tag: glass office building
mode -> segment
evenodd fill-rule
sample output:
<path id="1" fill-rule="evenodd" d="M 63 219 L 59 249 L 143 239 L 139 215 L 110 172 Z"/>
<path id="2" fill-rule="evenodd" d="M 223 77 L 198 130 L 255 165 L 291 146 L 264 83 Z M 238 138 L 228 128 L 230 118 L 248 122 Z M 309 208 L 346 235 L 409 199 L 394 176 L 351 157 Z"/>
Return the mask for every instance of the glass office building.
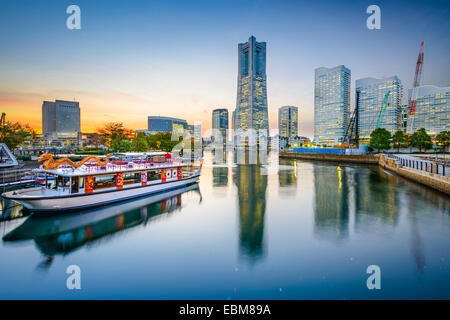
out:
<path id="1" fill-rule="evenodd" d="M 150 133 L 167 132 L 174 132 L 178 131 L 181 135 L 184 129 L 188 129 L 188 125 L 186 120 L 175 118 L 168 117 L 152 116 L 148 116 L 148 130 Z"/>
<path id="2" fill-rule="evenodd" d="M 379 125 L 380 128 L 384 128 L 393 134 L 398 130 L 402 130 L 402 85 L 400 79 L 396 76 L 381 79 L 369 78 L 365 78 L 356 80 L 356 94 L 355 99 L 358 110 L 358 127 L 359 137 L 362 142 L 369 142 L 371 132 Z M 386 108 L 384 110 L 385 98 L 389 91 Z"/>
<path id="3" fill-rule="evenodd" d="M 322 67 L 315 70 L 314 122 L 314 143 L 319 144 L 335 145 L 342 142 L 344 136 L 347 129 L 349 120 L 350 98 L 350 89 L 351 73 L 349 69 L 342 65 L 332 68 L 326 68 Z"/>
<path id="4" fill-rule="evenodd" d="M 238 74 L 237 97 L 235 129 L 255 129 L 257 133 L 262 129 L 268 130 L 268 110 L 266 84 L 266 42 L 256 42 L 255 37 L 251 36 L 247 42 L 238 45 Z"/>
<path id="5" fill-rule="evenodd" d="M 228 140 L 227 133 L 228 128 L 229 126 L 228 122 L 229 122 L 228 110 L 223 108 L 219 109 L 217 109 L 213 110 L 212 115 L 212 129 L 216 129 L 219 130 L 222 136 L 224 143 Z"/>
<path id="6" fill-rule="evenodd" d="M 407 105 L 402 105 L 401 110 L 401 129 L 399 129 L 405 133 L 407 132 L 407 122 L 409 110 L 409 106 Z"/>
<path id="7" fill-rule="evenodd" d="M 284 106 L 279 109 L 278 117 L 279 125 L 279 136 L 286 138 L 292 138 L 298 136 L 298 108 L 294 106 Z"/>
<path id="8" fill-rule="evenodd" d="M 79 102 L 73 101 L 55 100 L 55 102 L 49 101 L 43 101 L 42 108 L 42 126 L 43 134 L 46 139 L 50 139 L 69 138 L 78 139 L 81 131 L 80 124 L 80 111 Z"/>
<path id="9" fill-rule="evenodd" d="M 435 135 L 442 131 L 450 131 L 450 87 L 440 87 L 429 85 L 425 85 L 417 88 L 416 110 L 414 124 L 414 131 L 420 128 L 425 128 L 428 134 Z M 410 88 L 408 98 L 408 106 L 410 105 L 411 93 L 412 89 Z"/>

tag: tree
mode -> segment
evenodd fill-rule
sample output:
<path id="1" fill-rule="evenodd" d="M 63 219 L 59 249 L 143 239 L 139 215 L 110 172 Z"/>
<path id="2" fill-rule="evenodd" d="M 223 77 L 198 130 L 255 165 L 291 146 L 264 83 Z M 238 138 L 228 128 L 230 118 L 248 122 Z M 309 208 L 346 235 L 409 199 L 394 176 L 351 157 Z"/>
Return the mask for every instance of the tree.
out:
<path id="1" fill-rule="evenodd" d="M 132 149 L 137 152 L 143 152 L 147 151 L 148 147 L 146 136 L 143 132 L 140 132 L 136 134 L 132 141 Z"/>
<path id="2" fill-rule="evenodd" d="M 418 147 L 420 153 L 422 150 L 422 148 L 426 149 L 430 149 L 432 146 L 432 141 L 431 137 L 427 134 L 425 128 L 421 128 L 412 134 L 410 139 L 412 147 Z"/>
<path id="3" fill-rule="evenodd" d="M 106 124 L 101 128 L 97 129 L 97 133 L 101 136 L 102 143 L 112 150 L 116 152 L 125 152 L 131 150 L 131 142 L 130 140 L 133 136 L 133 130 L 124 127 L 122 122 L 111 122 Z"/>
<path id="4" fill-rule="evenodd" d="M 441 131 L 436 137 L 436 144 L 440 147 L 443 152 L 446 152 L 447 149 L 450 145 L 450 131 Z"/>
<path id="5" fill-rule="evenodd" d="M 114 152 L 127 152 L 131 151 L 132 148 L 131 141 L 127 139 L 122 138 L 122 137 L 117 136 L 113 138 L 112 139 L 110 149 Z"/>
<path id="6" fill-rule="evenodd" d="M 400 131 L 396 131 L 392 137 L 392 142 L 394 147 L 397 148 L 397 151 L 398 153 L 400 148 L 403 144 L 404 146 L 406 141 L 407 143 L 407 137 L 408 137 L 404 132 L 399 130 Z"/>
<path id="7" fill-rule="evenodd" d="M 153 150 L 160 150 L 168 152 L 172 151 L 172 149 L 182 140 L 181 136 L 179 140 L 172 141 L 172 134 L 169 132 L 162 132 L 160 133 L 156 133 L 151 135 L 147 137 L 147 142 L 149 147 Z"/>
<path id="8" fill-rule="evenodd" d="M 370 135 L 370 146 L 373 148 L 378 150 L 378 152 L 383 149 L 389 149 L 390 147 L 391 133 L 385 129 L 383 128 L 376 128 Z"/>
<path id="9" fill-rule="evenodd" d="M 0 142 L 6 144 L 10 150 L 14 150 L 20 145 L 24 143 L 33 133 L 33 129 L 32 129 L 27 125 L 24 126 L 17 122 L 13 123 L 8 121 L 4 125 L 0 126 Z"/>

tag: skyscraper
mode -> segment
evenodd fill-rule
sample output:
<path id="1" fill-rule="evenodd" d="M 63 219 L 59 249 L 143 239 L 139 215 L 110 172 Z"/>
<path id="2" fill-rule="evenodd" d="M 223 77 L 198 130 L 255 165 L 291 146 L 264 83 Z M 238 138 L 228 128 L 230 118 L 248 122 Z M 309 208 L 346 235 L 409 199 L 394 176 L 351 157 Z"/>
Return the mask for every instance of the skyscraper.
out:
<path id="1" fill-rule="evenodd" d="M 266 42 L 256 42 L 255 37 L 251 36 L 247 42 L 238 44 L 238 78 L 235 129 L 255 129 L 258 135 L 260 129 L 266 130 L 268 136 L 268 112 L 266 82 Z"/>
<path id="2" fill-rule="evenodd" d="M 314 113 L 314 141 L 318 144 L 337 144 L 342 141 L 348 126 L 350 103 L 350 91 L 351 71 L 344 66 L 341 65 L 333 68 L 326 68 L 322 67 L 315 70 L 315 90 Z"/>
<path id="3" fill-rule="evenodd" d="M 416 96 L 417 97 L 414 126 L 414 130 L 421 128 L 425 128 L 428 134 L 435 135 L 442 131 L 450 131 L 450 87 L 440 87 L 429 85 L 425 85 L 417 88 Z M 409 101 L 411 98 L 411 94 L 412 88 L 409 91 Z"/>
<path id="4" fill-rule="evenodd" d="M 81 131 L 80 126 L 80 111 L 79 102 L 73 101 L 55 100 L 55 102 L 48 101 L 44 101 L 42 105 L 42 125 L 43 135 L 48 139 L 71 138 L 78 139 L 79 135 Z"/>
<path id="5" fill-rule="evenodd" d="M 279 125 L 279 133 L 280 137 L 289 138 L 294 137 L 298 135 L 298 108 L 294 106 L 284 106 L 279 109 L 278 117 Z"/>
<path id="6" fill-rule="evenodd" d="M 222 136 L 224 144 L 228 139 L 227 134 L 228 127 L 229 127 L 228 123 L 229 121 L 228 110 L 226 109 L 220 108 L 222 109 L 217 109 L 213 110 L 212 115 L 212 129 L 216 129 L 219 130 Z"/>
<path id="7" fill-rule="evenodd" d="M 398 130 L 402 130 L 402 121 L 401 117 L 402 111 L 402 85 L 400 79 L 396 76 L 381 79 L 365 78 L 356 80 L 356 106 L 358 109 L 358 129 L 360 139 L 367 142 L 370 138 L 371 132 L 375 129 L 378 123 L 380 128 L 384 128 L 392 134 Z M 389 91 L 387 105 L 383 112 L 386 96 Z"/>

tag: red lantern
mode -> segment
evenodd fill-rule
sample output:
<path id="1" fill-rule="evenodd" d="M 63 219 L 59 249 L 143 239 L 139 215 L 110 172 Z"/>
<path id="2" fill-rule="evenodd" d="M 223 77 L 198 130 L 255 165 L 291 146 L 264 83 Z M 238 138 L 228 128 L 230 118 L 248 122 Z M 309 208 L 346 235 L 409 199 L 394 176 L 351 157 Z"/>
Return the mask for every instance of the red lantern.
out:
<path id="1" fill-rule="evenodd" d="M 85 179 L 85 193 L 92 193 L 94 188 L 94 177 L 92 176 L 86 176 Z"/>
<path id="2" fill-rule="evenodd" d="M 118 173 L 116 176 L 116 188 L 118 189 L 122 189 L 123 187 L 123 173 Z"/>
<path id="3" fill-rule="evenodd" d="M 141 172 L 141 182 L 142 186 L 148 185 L 147 184 L 147 172 Z"/>

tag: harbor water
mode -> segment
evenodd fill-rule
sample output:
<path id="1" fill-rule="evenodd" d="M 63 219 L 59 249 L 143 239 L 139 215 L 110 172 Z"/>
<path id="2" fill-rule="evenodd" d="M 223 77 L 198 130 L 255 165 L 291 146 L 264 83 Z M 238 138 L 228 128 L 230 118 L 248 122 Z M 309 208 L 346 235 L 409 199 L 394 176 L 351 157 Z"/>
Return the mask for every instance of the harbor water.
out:
<path id="1" fill-rule="evenodd" d="M 0 298 L 79 299 L 385 299 L 450 299 L 450 200 L 448 196 L 397 176 L 376 166 L 354 165 L 271 158 L 268 164 L 236 164 L 235 154 L 229 152 L 226 163 L 214 163 L 212 153 L 206 153 L 200 182 L 184 188 L 110 206 L 69 214 L 31 215 L 13 203 L 4 203 L 0 228 Z M 69 290 L 67 286 L 67 267 L 77 265 L 81 272 L 81 289 Z M 372 265 L 379 266 L 381 289 L 369 290 L 367 268 Z"/>

